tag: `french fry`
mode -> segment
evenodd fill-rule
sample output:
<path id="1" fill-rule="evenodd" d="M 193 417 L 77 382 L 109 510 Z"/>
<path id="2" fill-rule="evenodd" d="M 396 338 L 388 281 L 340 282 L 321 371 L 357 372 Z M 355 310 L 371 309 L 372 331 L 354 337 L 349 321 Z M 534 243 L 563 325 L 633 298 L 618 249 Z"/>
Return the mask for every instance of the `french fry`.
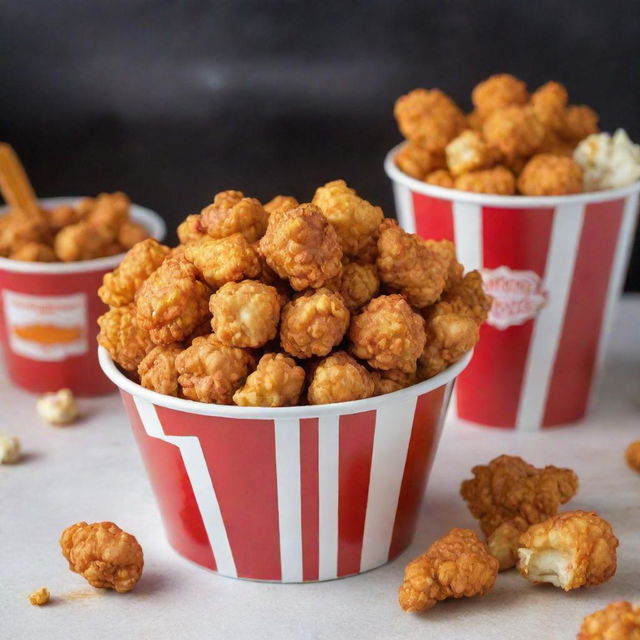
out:
<path id="1" fill-rule="evenodd" d="M 6 143 L 0 143 L 0 190 L 7 204 L 16 211 L 30 217 L 39 217 L 40 213 L 35 194 L 21 162 L 12 147 Z"/>

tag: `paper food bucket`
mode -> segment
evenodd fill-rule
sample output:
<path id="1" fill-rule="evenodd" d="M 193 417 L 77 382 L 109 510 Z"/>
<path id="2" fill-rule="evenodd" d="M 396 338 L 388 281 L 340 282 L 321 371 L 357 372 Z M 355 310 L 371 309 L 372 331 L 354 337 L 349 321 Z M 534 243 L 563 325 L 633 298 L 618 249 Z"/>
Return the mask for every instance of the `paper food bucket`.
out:
<path id="1" fill-rule="evenodd" d="M 495 196 L 465 192 L 433 186 L 410 177 L 397 168 L 393 159 L 402 145 L 397 146 L 385 158 L 385 171 L 393 182 L 398 220 L 403 228 L 427 238 L 454 240 L 459 260 L 468 269 L 480 270 L 486 291 L 495 298 L 487 323 L 483 325 L 473 360 L 458 381 L 456 407 L 460 418 L 485 425 L 532 430 L 574 422 L 584 417 L 605 350 L 630 253 L 637 214 L 640 183 L 614 190 L 556 197 Z"/>
<path id="2" fill-rule="evenodd" d="M 280 408 L 241 407 L 199 403 L 155 393 L 136 384 L 122 374 L 102 347 L 98 354 L 104 372 L 120 390 L 162 517 L 169 542 L 179 554 L 202 566 L 229 577 L 282 582 L 305 582 L 328 580 L 360 573 L 387 563 L 404 550 L 412 540 L 423 495 L 454 381 L 469 362 L 470 354 L 430 380 L 387 395 L 348 403 Z"/>
<path id="3" fill-rule="evenodd" d="M 43 263 L 18 261 L 0 257 L 0 342 L 3 347 L 9 376 L 15 384 L 29 391 L 40 393 L 68 388 L 78 395 L 96 395 L 111 392 L 114 388 L 101 372 L 96 353 L 97 318 L 107 310 L 96 294 L 104 275 L 114 269 L 125 255 L 119 254 L 103 258 L 67 263 Z M 157 214 L 143 207 L 131 205 L 130 214 L 132 220 L 143 225 L 154 238 L 162 240 L 165 234 L 165 224 Z M 39 202 L 44 208 L 73 203 L 80 198 L 46 198 Z M 0 216 L 6 212 L 6 207 L 0 210 Z"/>

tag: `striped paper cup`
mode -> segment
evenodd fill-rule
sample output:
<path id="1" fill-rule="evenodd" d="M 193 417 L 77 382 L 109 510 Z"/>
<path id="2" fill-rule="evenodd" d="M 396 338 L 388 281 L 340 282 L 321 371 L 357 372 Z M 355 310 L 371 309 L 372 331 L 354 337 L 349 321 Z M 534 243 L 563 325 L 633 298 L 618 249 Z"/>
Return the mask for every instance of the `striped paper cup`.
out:
<path id="1" fill-rule="evenodd" d="M 280 408 L 257 408 L 205 404 L 158 394 L 131 381 L 118 370 L 105 350 L 99 348 L 99 359 L 105 373 L 119 388 L 159 506 L 170 545 L 185 558 L 228 577 L 284 582 L 308 582 L 332 579 L 357 574 L 385 564 L 404 550 L 412 540 L 422 499 L 455 378 L 469 362 L 470 354 L 432 379 L 391 394 L 348 403 Z"/>
<path id="2" fill-rule="evenodd" d="M 96 353 L 97 318 L 105 312 L 106 307 L 96 295 L 104 274 L 114 269 L 123 258 L 124 253 L 103 258 L 67 263 L 46 263 L 18 261 L 0 257 L 0 343 L 4 347 L 5 359 L 11 380 L 17 385 L 29 391 L 39 393 L 69 388 L 76 394 L 88 396 L 109 393 L 114 388 L 101 372 Z M 143 225 L 155 239 L 162 240 L 165 234 L 165 223 L 156 213 L 136 205 L 131 205 L 130 213 L 132 220 Z M 79 198 L 45 198 L 39 202 L 45 208 L 76 202 Z M 0 215 L 6 213 L 6 208 L 1 208 Z"/>
<path id="3" fill-rule="evenodd" d="M 496 196 L 464 192 L 430 185 L 407 176 L 396 167 L 393 160 L 401 146 L 397 146 L 385 158 L 385 169 L 393 184 L 399 223 L 407 230 L 428 238 L 454 240 L 459 260 L 467 268 L 481 271 L 485 289 L 495 300 L 471 363 L 457 384 L 457 411 L 460 418 L 486 425 L 529 430 L 575 422 L 585 415 L 605 350 L 630 253 L 638 207 L 639 182 L 620 189 L 558 197 Z"/>

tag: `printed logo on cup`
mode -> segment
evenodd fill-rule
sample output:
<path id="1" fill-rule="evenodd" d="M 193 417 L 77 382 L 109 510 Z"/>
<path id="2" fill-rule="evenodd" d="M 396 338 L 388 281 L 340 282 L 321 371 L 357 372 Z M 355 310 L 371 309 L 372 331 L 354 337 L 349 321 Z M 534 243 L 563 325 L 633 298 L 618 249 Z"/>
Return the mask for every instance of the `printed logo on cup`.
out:
<path id="1" fill-rule="evenodd" d="M 35 296 L 4 290 L 3 297 L 6 326 L 9 345 L 14 353 L 34 360 L 49 361 L 58 361 L 70 356 L 77 356 L 86 353 L 88 349 L 87 336 L 87 296 L 83 293 L 60 296 Z"/>
<path id="2" fill-rule="evenodd" d="M 548 296 L 547 291 L 543 288 L 540 276 L 532 271 L 524 271 L 512 270 L 504 265 L 495 269 L 481 269 L 484 291 L 493 297 L 493 304 L 487 320 L 488 324 L 502 331 L 510 326 L 521 325 L 535 317 L 545 304 Z"/>

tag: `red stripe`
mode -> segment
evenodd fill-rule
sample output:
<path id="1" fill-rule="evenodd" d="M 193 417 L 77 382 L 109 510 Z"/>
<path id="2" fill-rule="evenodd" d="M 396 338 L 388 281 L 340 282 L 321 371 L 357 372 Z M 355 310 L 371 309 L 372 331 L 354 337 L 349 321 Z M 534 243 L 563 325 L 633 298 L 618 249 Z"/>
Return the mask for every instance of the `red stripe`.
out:
<path id="1" fill-rule="evenodd" d="M 547 426 L 576 421 L 583 417 L 586 411 L 597 352 L 612 265 L 615 257 L 618 236 L 623 215 L 624 199 L 611 202 L 596 203 L 586 206 L 580 243 L 565 315 L 564 325 L 559 344 L 549 390 L 543 424 Z"/>
<path id="2" fill-rule="evenodd" d="M 452 201 L 438 199 L 414 192 L 412 193 L 416 231 L 417 234 L 425 238 L 454 240 L 454 232 L 452 210 Z"/>
<path id="3" fill-rule="evenodd" d="M 314 418 L 300 419 L 301 492 L 301 515 L 302 537 L 303 567 L 303 581 L 309 581 L 318 580 L 319 572 L 319 500 L 318 477 L 318 419 Z"/>
<path id="4" fill-rule="evenodd" d="M 281 580 L 281 574 L 275 454 L 274 421 L 260 420 L 244 420 L 188 414 L 158 407 L 157 411 L 166 434 L 198 436 L 216 494 L 239 577 L 266 580 Z"/>
<path id="5" fill-rule="evenodd" d="M 459 378 L 457 387 L 458 413 L 461 418 L 495 426 L 513 428 L 516 422 L 521 391 L 533 326 L 533 321 L 529 320 L 522 325 L 499 330 L 486 324 L 481 328 L 481 336 L 471 363 Z M 542 278 L 545 270 L 554 209 L 502 209 L 483 207 L 483 262 L 485 268 L 492 269 L 505 265 L 513 270 L 532 270 Z"/>
<path id="6" fill-rule="evenodd" d="M 337 576 L 359 573 L 366 511 L 375 426 L 376 411 L 360 413 L 340 417 L 339 448 L 339 478 L 338 567 Z"/>
<path id="7" fill-rule="evenodd" d="M 198 505 L 188 478 L 179 448 L 173 444 L 148 436 L 141 421 L 132 397 L 124 392 L 120 392 L 157 501 L 170 544 L 181 554 L 194 562 L 216 571 L 216 564 Z"/>
<path id="8" fill-rule="evenodd" d="M 435 452 L 437 430 L 446 388 L 443 386 L 418 398 L 400 492 L 389 553 L 389 560 L 395 558 L 411 543 L 415 530 L 428 476 Z"/>

